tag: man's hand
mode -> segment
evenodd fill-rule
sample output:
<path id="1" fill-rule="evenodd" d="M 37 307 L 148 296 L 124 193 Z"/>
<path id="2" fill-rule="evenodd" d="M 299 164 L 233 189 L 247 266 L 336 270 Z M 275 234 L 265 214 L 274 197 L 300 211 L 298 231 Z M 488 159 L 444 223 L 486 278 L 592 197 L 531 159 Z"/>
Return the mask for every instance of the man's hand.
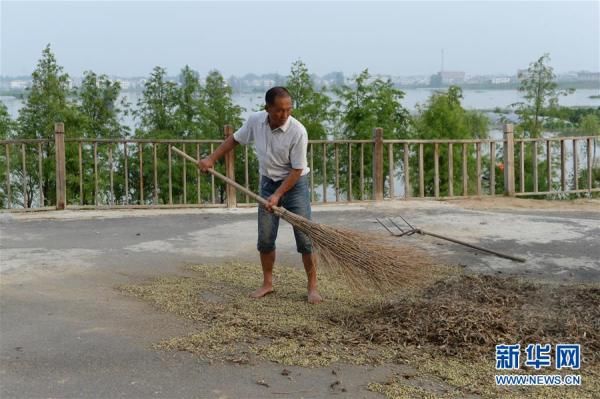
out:
<path id="1" fill-rule="evenodd" d="M 214 167 L 214 161 L 210 158 L 212 157 L 207 157 L 198 161 L 198 168 L 203 172 L 207 172 L 209 168 L 210 169 Z"/>
<path id="2" fill-rule="evenodd" d="M 270 196 L 267 200 L 267 205 L 266 203 L 265 207 L 269 212 L 273 212 L 273 206 L 278 206 L 281 199 L 281 197 L 279 194 L 275 193 L 274 194 Z"/>

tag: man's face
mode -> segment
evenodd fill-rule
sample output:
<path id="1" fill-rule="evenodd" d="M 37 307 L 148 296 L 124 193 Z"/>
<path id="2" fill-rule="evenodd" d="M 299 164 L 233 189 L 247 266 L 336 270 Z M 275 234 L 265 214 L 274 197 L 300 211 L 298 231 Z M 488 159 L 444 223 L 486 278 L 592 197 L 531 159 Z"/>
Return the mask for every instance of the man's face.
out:
<path id="1" fill-rule="evenodd" d="M 283 125 L 291 114 L 292 108 L 292 101 L 291 97 L 287 96 L 280 96 L 276 97 L 273 105 L 267 105 L 266 110 L 269 116 L 269 120 L 272 127 L 278 127 Z"/>

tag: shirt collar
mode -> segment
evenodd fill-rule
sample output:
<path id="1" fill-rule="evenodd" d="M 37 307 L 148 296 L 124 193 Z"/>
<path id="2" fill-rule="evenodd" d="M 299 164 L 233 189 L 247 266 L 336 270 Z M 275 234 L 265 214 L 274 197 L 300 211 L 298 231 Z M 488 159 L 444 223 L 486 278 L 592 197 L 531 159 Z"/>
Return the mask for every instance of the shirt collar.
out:
<path id="1" fill-rule="evenodd" d="M 278 127 L 274 129 L 271 130 L 274 132 L 279 130 L 282 131 L 284 133 L 287 131 L 291 124 L 291 117 L 292 116 L 288 117 L 286 121 L 283 125 Z M 270 129 L 269 120 L 269 116 L 267 112 L 265 116 L 264 122 Z"/>

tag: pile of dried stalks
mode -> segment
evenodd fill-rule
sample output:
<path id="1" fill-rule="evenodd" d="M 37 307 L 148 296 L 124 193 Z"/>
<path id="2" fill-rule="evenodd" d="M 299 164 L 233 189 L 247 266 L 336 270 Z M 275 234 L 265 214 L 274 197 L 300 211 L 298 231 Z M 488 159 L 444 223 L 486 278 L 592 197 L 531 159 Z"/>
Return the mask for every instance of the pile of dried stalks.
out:
<path id="1" fill-rule="evenodd" d="M 448 355 L 470 358 L 481 356 L 490 356 L 496 344 L 505 343 L 509 344 L 520 343 L 523 347 L 531 343 L 580 343 L 587 363 L 600 363 L 600 287 L 590 286 L 536 284 L 515 279 L 483 276 L 459 276 L 440 281 L 424 291 L 423 296 L 418 298 L 406 298 L 374 308 L 367 312 L 355 315 L 344 321 L 350 329 L 359 331 L 364 338 L 382 345 L 396 345 L 409 344 L 427 346 Z"/>

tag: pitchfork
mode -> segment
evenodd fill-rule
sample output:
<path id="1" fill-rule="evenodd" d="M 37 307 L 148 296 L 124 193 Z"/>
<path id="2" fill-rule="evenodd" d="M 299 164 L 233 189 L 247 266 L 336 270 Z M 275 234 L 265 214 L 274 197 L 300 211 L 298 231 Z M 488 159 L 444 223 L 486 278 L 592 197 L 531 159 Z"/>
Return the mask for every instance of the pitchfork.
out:
<path id="1" fill-rule="evenodd" d="M 399 216 L 406 225 L 403 228 L 391 218 L 387 218 L 387 224 L 378 218 L 375 219 L 392 235 L 397 237 L 410 236 L 414 234 L 427 235 L 452 242 L 501 257 L 518 262 L 526 262 L 524 258 L 517 257 L 477 246 L 469 243 L 445 236 L 420 229 L 413 226 L 407 220 L 401 216 Z M 392 226 L 388 226 L 389 223 Z"/>

